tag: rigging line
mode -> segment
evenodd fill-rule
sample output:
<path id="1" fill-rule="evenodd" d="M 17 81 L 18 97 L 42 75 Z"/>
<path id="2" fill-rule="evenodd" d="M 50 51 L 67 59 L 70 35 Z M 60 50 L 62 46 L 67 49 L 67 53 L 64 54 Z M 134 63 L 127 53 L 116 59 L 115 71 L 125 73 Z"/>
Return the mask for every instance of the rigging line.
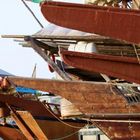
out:
<path id="1" fill-rule="evenodd" d="M 41 28 L 45 28 L 44 27 L 39 20 L 35 15 L 31 9 L 26 3 L 24 0 L 21 0 L 25 6 L 30 12 L 35 19 L 37 21 Z"/>
<path id="2" fill-rule="evenodd" d="M 59 121 L 65 125 L 73 128 L 79 129 L 84 128 L 87 124 L 86 125 L 81 127 L 72 125 L 65 122 L 58 117 L 51 111 L 47 108 L 45 104 L 41 102 L 42 104 L 45 108 L 46 109 Z"/>
<path id="3" fill-rule="evenodd" d="M 79 130 L 75 132 L 67 135 L 63 137 L 51 139 L 48 140 L 63 140 L 72 136 L 78 133 L 79 131 Z"/>

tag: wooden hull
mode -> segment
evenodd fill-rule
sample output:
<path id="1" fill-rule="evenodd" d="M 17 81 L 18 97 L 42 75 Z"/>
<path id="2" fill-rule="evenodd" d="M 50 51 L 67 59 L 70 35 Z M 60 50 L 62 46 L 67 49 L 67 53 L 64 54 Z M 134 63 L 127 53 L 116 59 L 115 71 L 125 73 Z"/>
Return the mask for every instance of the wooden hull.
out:
<path id="1" fill-rule="evenodd" d="M 57 139 L 61 138 L 66 137 L 66 140 L 78 140 L 78 130 L 81 130 L 80 129 L 81 126 L 81 128 L 84 127 L 84 124 L 80 123 L 77 122 L 77 123 L 73 121 L 74 122 L 67 121 L 63 121 L 67 124 L 64 124 L 56 119 L 52 119 L 46 118 L 48 119 L 36 119 L 36 121 L 40 127 L 41 129 L 47 137 L 49 139 Z M 68 125 L 70 125 L 74 126 L 72 127 Z M 77 128 L 73 128 L 76 127 L 77 127 Z M 78 129 L 78 126 L 79 128 L 79 129 Z"/>
<path id="2" fill-rule="evenodd" d="M 140 138 L 140 132 L 139 134 L 140 128 L 140 121 L 139 123 L 125 122 L 115 122 L 117 121 L 111 122 L 107 122 L 103 120 L 101 121 L 93 121 L 93 125 L 94 124 L 107 135 L 110 139 L 111 140 L 133 140 L 131 139 L 135 140 L 139 140 Z"/>
<path id="3" fill-rule="evenodd" d="M 85 114 L 86 119 L 90 119 L 93 123 L 95 125 L 102 131 L 112 140 L 124 140 L 128 139 L 129 140 L 133 139 L 136 140 L 140 139 L 139 130 L 140 132 L 140 104 L 128 104 L 128 103 L 120 92 L 118 92 L 115 87 L 106 83 L 84 82 L 70 82 L 60 81 L 50 80 L 40 79 L 18 78 L 8 78 L 14 83 L 17 85 L 28 87 L 45 91 L 51 92 L 62 96 L 70 101 L 84 114 Z"/>
<path id="4" fill-rule="evenodd" d="M 124 79 L 130 82 L 134 82 L 140 84 L 140 77 L 139 73 L 140 69 L 140 66 L 137 59 L 136 58 L 128 57 L 124 57 L 116 56 L 106 55 L 91 53 L 86 53 L 67 51 L 61 51 L 61 56 L 64 62 L 69 65 L 74 67 L 92 72 L 97 72 L 105 74 L 109 76 L 115 77 L 117 78 Z"/>
<path id="5" fill-rule="evenodd" d="M 140 43 L 139 28 L 135 28 L 140 26 L 140 21 L 140 11 L 136 10 L 119 8 L 109 7 L 103 7 L 91 5 L 81 4 L 76 4 L 60 2 L 54 2 L 51 1 L 42 3 L 41 7 L 41 11 L 44 16 L 48 21 L 58 25 L 61 26 L 78 30 L 97 34 L 110 37 L 116 39 L 124 40 L 133 43 L 138 44 Z"/>
<path id="6" fill-rule="evenodd" d="M 0 137 L 4 139 L 5 140 L 27 140 L 25 136 L 21 133 L 19 129 L 7 126 L 0 126 Z"/>
<path id="7" fill-rule="evenodd" d="M 116 116 L 119 118 L 126 115 L 130 116 L 130 111 L 132 116 L 132 119 L 134 116 L 132 114 L 135 113 L 135 115 L 140 115 L 140 106 L 138 103 L 134 104 L 129 104 L 125 97 L 124 98 L 124 93 L 122 94 L 116 87 L 111 85 L 112 84 L 97 82 L 75 82 L 77 81 L 70 82 L 55 80 L 38 79 L 24 78 L 17 78 L 11 77 L 10 80 L 17 85 L 22 86 L 28 87 L 36 89 L 53 93 L 61 96 L 65 98 L 71 102 L 84 114 L 89 114 L 99 115 L 99 116 L 104 118 L 104 116 L 102 115 Z"/>
<path id="8" fill-rule="evenodd" d="M 17 124 L 23 132 L 25 135 L 25 129 L 21 123 L 22 122 L 24 122 L 26 124 L 25 126 L 27 130 L 30 129 L 31 129 L 32 132 L 39 137 L 43 137 L 41 134 L 41 133 L 47 137 L 49 139 L 59 138 L 67 136 L 67 139 L 70 140 L 74 140 L 72 139 L 78 140 L 78 130 L 86 125 L 86 121 L 77 121 L 69 119 L 69 120 L 64 121 L 64 123 L 61 122 L 59 116 L 55 114 L 55 116 L 53 115 L 52 114 L 50 110 L 49 112 L 49 108 L 45 107 L 41 102 L 37 101 L 27 100 L 20 98 L 18 98 L 13 96 L 0 94 L 0 102 L 5 103 L 7 103 L 9 106 L 30 112 L 30 113 L 28 113 L 24 111 L 17 111 L 17 116 L 16 118 L 14 114 L 13 117 L 17 122 L 16 122 Z M 76 126 L 74 127 L 70 127 L 69 125 Z M 17 117 L 20 116 L 18 121 Z M 39 131 L 36 130 L 40 130 L 40 134 Z M 31 115 L 29 114 L 31 113 Z M 36 128 L 35 126 L 36 124 Z M 11 140 L 13 140 L 12 138 Z M 76 127 L 78 128 L 75 128 Z M 5 135 L 6 137 L 6 134 Z"/>
<path id="9" fill-rule="evenodd" d="M 21 98 L 18 98 L 11 95 L 6 95 L 0 94 L 0 102 L 2 103 L 6 103 L 10 105 L 11 106 L 13 106 L 19 108 L 23 110 L 28 110 L 26 111 L 32 112 L 30 113 L 34 116 L 45 116 L 43 117 L 48 116 L 46 117 L 51 116 L 49 117 L 53 116 L 49 113 L 48 109 L 47 111 L 46 109 L 42 103 L 38 101 L 29 100 Z"/>
<path id="10" fill-rule="evenodd" d="M 17 111 L 17 114 L 20 116 L 27 126 L 27 128 L 29 128 L 37 138 L 37 139 L 44 140 L 54 139 L 65 138 L 65 136 L 67 140 L 78 140 L 78 131 L 79 129 L 84 127 L 86 123 L 86 121 L 76 120 L 69 119 L 69 120 L 62 121 L 62 119 L 60 122 L 59 118 L 55 117 L 41 117 L 43 116 L 36 117 L 32 117 L 30 113 L 26 111 Z M 21 127 L 21 125 L 17 124 Z M 25 132 L 24 130 L 23 132 Z"/>
<path id="11" fill-rule="evenodd" d="M 10 111 L 5 104 L 6 103 L 1 103 L 0 101 L 0 118 L 3 117 L 5 117 L 10 115 Z"/>

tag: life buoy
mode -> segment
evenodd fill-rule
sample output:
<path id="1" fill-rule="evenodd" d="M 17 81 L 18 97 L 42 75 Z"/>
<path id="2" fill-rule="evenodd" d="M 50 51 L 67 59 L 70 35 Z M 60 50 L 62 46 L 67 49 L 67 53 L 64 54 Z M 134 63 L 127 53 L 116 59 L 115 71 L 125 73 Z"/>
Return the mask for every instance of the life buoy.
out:
<path id="1" fill-rule="evenodd" d="M 55 55 L 53 53 L 51 56 L 50 54 L 50 58 L 55 64 Z M 48 64 L 48 69 L 49 67 L 50 72 L 54 72 L 53 68 Z"/>

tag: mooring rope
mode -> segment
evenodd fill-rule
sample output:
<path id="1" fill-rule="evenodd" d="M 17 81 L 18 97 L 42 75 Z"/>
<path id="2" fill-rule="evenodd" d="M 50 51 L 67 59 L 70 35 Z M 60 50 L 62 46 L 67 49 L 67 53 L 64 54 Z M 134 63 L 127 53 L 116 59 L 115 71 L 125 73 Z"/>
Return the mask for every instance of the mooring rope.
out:
<path id="1" fill-rule="evenodd" d="M 75 132 L 67 135 L 59 138 L 49 139 L 47 140 L 62 140 L 70 137 L 78 133 L 79 131 L 79 130 Z"/>
<path id="2" fill-rule="evenodd" d="M 41 102 L 48 111 L 59 121 L 64 124 L 70 127 L 78 129 L 84 128 L 87 124 L 85 126 L 81 127 L 76 126 L 72 125 L 69 124 L 63 121 L 58 117 L 51 111 L 50 112 L 49 108 L 45 107 L 47 106 Z"/>
<path id="3" fill-rule="evenodd" d="M 37 21 L 41 28 L 45 28 L 44 27 L 39 20 L 35 15 L 33 11 L 31 9 L 26 3 L 24 0 L 21 0 L 25 6 L 29 11 L 32 15 L 36 21 Z"/>

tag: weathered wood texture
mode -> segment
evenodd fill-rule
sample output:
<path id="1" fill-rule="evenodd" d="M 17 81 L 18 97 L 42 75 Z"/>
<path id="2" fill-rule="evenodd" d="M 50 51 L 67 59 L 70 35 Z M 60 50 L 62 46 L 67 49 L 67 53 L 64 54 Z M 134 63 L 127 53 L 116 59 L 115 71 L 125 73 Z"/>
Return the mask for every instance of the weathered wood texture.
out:
<path id="1" fill-rule="evenodd" d="M 124 122 L 107 122 L 103 121 L 99 122 L 97 121 L 93 121 L 93 125 L 94 124 L 104 132 L 110 139 L 111 140 L 139 140 L 140 138 L 140 132 L 139 134 L 140 128 L 140 123 Z"/>
<path id="2" fill-rule="evenodd" d="M 33 134 L 28 127 L 24 121 L 25 120 L 21 120 L 23 119 L 15 112 L 17 111 L 12 111 L 11 116 L 11 117 L 16 123 L 19 128 L 26 138 L 30 140 L 34 140 L 34 135 Z"/>
<path id="3" fill-rule="evenodd" d="M 48 138 L 49 139 L 57 139 L 61 138 L 66 137 L 66 140 L 78 140 L 78 131 L 79 129 L 84 127 L 87 124 L 78 122 L 77 123 L 73 121 L 74 122 L 65 120 L 64 123 L 61 122 L 56 119 L 57 120 L 51 120 L 51 119 L 49 120 L 45 119 L 47 120 L 43 119 L 45 120 L 41 119 L 36 119 L 36 121 L 41 129 Z"/>
<path id="4" fill-rule="evenodd" d="M 135 27 L 139 27 L 140 22 L 139 18 L 140 14 L 139 10 L 126 9 L 122 8 L 107 7 L 84 4 L 74 4 L 72 3 L 56 2 L 49 1 L 42 3 L 41 7 L 41 11 L 44 16 L 48 21 L 58 25 L 61 26 L 86 32 L 94 33 L 97 34 L 110 37 L 116 39 L 125 40 L 125 41 L 133 43 L 138 44 L 140 43 L 139 30 Z"/>
<path id="5" fill-rule="evenodd" d="M 140 112 L 140 108 L 139 104 L 129 105 L 128 103 L 121 93 L 113 86 L 111 84 L 98 82 L 70 82 L 54 80 L 37 79 L 25 78 L 15 78 L 9 77 L 10 80 L 17 85 L 22 86 L 28 87 L 44 91 L 47 91 L 61 96 L 65 98 L 74 104 L 82 113 L 87 114 L 92 114 L 96 115 L 100 114 L 103 118 L 104 116 L 102 115 L 109 114 L 120 115 L 134 113 L 139 114 Z"/>
<path id="6" fill-rule="evenodd" d="M 35 135 L 37 139 L 42 140 L 48 140 L 48 139 L 43 132 L 33 117 L 28 111 L 17 111 L 17 113 L 29 128 L 34 134 Z"/>
<path id="7" fill-rule="evenodd" d="M 6 95 L 0 94 L 0 101 L 5 103 L 5 102 L 9 105 L 17 109 L 29 111 L 33 116 L 35 120 L 43 132 L 47 137 L 47 138 L 52 139 L 59 138 L 67 136 L 67 140 L 78 140 L 78 133 L 77 133 L 79 129 L 85 126 L 86 122 L 84 121 L 75 121 L 70 119 L 63 122 L 59 117 L 59 116 L 52 114 L 49 109 L 40 102 L 38 101 L 34 101 L 20 98 L 8 95 Z M 24 131 L 24 134 L 32 139 L 32 135 L 29 134 L 27 130 L 30 128 L 36 131 L 36 129 L 31 126 L 26 128 L 22 125 L 27 123 L 29 125 L 30 121 L 29 123 L 28 117 L 26 118 L 25 119 L 24 113 L 19 112 L 18 111 L 16 115 L 14 114 L 12 115 L 14 119 L 15 119 L 22 130 L 23 133 Z M 22 121 L 23 120 L 26 121 L 22 124 L 21 122 L 24 122 Z M 19 117 L 19 116 L 21 113 L 21 116 Z M 27 135 L 25 134 L 28 133 Z M 34 135 L 33 136 L 34 138 Z"/>
<path id="8" fill-rule="evenodd" d="M 139 61 L 137 58 L 125 57 L 113 56 L 109 55 L 105 55 L 93 53 L 86 53 L 67 51 L 61 51 L 61 56 L 64 62 L 69 65 L 74 67 L 92 72 L 97 72 L 105 74 L 109 76 L 115 77 L 117 78 L 124 79 L 130 82 L 134 82 L 140 84 L 140 74 L 139 76 L 140 66 Z"/>
<path id="9" fill-rule="evenodd" d="M 7 126 L 0 126 L 0 137 L 4 139 L 5 140 L 27 140 L 25 136 L 23 135 L 19 129 Z"/>
<path id="10" fill-rule="evenodd" d="M 25 99 L 12 96 L 13 95 L 6 95 L 0 94 L 0 102 L 5 103 L 7 103 L 12 106 L 19 108 L 23 110 L 28 110 L 26 111 L 32 112 L 30 113 L 34 116 L 42 116 L 46 117 L 45 116 L 49 117 L 53 116 L 49 113 L 48 109 L 47 111 L 46 109 L 42 103 L 38 101 L 30 100 Z"/>

